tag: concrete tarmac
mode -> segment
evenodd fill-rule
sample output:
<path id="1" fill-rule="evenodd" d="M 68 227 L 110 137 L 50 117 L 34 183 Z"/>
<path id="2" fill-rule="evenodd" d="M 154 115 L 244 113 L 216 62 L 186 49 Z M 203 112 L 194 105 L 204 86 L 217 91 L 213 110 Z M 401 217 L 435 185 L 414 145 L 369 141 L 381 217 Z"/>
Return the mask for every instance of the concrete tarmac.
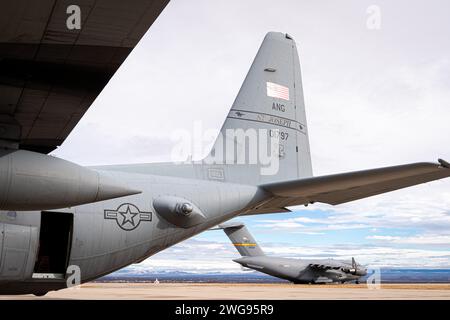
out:
<path id="1" fill-rule="evenodd" d="M 101 300 L 110 299 L 116 300 L 137 299 L 168 299 L 172 300 L 183 299 L 189 300 L 206 299 L 323 299 L 439 299 L 450 300 L 450 284 L 383 284 L 380 289 L 368 289 L 367 284 L 326 285 L 265 284 L 243 283 L 236 284 L 224 283 L 161 283 L 157 284 L 151 283 L 88 283 L 76 288 L 50 292 L 42 297 L 36 297 L 32 295 L 10 296 L 0 296 L 0 300 L 5 299 L 87 299 Z"/>

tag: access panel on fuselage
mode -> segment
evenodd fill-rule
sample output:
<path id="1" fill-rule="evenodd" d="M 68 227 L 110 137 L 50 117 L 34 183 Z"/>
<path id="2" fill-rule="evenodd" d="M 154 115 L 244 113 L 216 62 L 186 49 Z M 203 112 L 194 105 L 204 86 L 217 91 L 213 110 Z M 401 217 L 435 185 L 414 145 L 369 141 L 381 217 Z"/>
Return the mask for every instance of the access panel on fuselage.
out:
<path id="1" fill-rule="evenodd" d="M 23 280 L 31 277 L 35 260 L 38 243 L 38 227 L 26 226 L 4 223 L 0 223 L 0 280 Z"/>

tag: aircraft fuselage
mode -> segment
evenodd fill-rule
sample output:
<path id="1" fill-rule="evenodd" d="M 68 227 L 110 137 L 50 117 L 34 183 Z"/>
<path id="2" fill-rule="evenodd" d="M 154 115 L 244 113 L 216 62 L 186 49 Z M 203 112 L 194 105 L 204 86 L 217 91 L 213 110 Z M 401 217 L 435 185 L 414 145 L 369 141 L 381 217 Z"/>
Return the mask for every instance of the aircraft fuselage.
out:
<path id="1" fill-rule="evenodd" d="M 328 283 L 337 282 L 342 283 L 350 281 L 357 281 L 367 273 L 364 268 L 355 272 L 350 270 L 352 268 L 351 263 L 338 260 L 310 260 L 261 256 L 246 256 L 233 260 L 245 267 L 280 278 L 296 283 L 302 283 L 306 284 L 315 283 Z M 312 265 L 326 265 L 326 268 L 312 267 Z"/>
<path id="2" fill-rule="evenodd" d="M 254 206 L 264 198 L 264 192 L 257 187 L 209 181 L 120 172 L 109 172 L 118 180 L 132 188 L 143 190 L 140 194 L 57 210 L 39 211 L 0 211 L 0 226 L 2 233 L 0 243 L 0 294 L 44 293 L 50 290 L 65 288 L 71 274 L 66 271 L 79 268 L 81 282 L 89 281 L 144 259 L 158 252 L 235 216 Z M 184 219 L 190 219 L 182 214 L 169 222 L 164 212 L 158 212 L 154 206 L 155 199 L 166 199 L 168 195 L 170 199 L 185 199 L 187 203 L 194 205 L 201 219 L 194 219 L 190 226 L 183 225 Z M 180 226 L 175 225 L 180 221 Z"/>

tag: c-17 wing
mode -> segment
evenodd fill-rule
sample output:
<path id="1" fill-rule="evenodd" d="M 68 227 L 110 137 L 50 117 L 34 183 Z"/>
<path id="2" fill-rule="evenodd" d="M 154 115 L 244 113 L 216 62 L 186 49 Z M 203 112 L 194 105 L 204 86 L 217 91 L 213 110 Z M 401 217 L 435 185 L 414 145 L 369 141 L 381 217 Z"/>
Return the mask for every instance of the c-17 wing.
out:
<path id="1" fill-rule="evenodd" d="M 166 6 L 169 0 L 43 0 L 36 1 L 24 0 L 0 0 L 0 147 L 30 150 L 42 153 L 49 153 L 62 143 L 148 29 Z M 78 15 L 80 24 L 76 24 Z"/>
<path id="2" fill-rule="evenodd" d="M 273 198 L 255 209 L 260 210 L 266 208 L 283 208 L 289 206 L 299 205 L 320 202 L 335 205 L 407 187 L 443 178 L 450 177 L 450 164 L 443 160 L 439 159 L 437 163 L 418 163 L 345 173 L 321 176 L 283 182 L 272 183 L 260 186 L 265 190 L 272 194 Z"/>
<path id="3" fill-rule="evenodd" d="M 336 269 L 340 269 L 341 267 L 341 266 L 337 264 L 333 264 L 325 263 L 326 264 L 318 263 L 312 263 L 308 265 L 310 268 L 318 270 L 323 270 Z"/>

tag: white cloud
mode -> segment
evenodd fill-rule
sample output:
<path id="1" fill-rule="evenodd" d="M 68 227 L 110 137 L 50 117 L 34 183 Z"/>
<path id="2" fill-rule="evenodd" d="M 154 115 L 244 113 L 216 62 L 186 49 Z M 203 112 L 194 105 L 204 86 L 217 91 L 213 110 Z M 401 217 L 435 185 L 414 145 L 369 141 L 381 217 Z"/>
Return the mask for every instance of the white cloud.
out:
<path id="1" fill-rule="evenodd" d="M 273 256 L 308 259 L 321 259 L 328 258 L 349 260 L 352 256 L 360 263 L 373 267 L 399 267 L 422 268 L 450 268 L 450 254 L 448 250 L 401 248 L 396 248 L 382 245 L 372 246 L 354 244 L 350 245 L 315 246 L 308 245 L 276 244 L 268 242 L 259 242 L 266 254 Z M 175 271 L 197 273 L 239 273 L 244 272 L 233 260 L 240 256 L 230 243 L 189 239 L 150 258 L 139 264 L 131 266 L 120 272 L 139 274 L 155 272 Z"/>
<path id="2" fill-rule="evenodd" d="M 288 218 L 282 221 L 293 224 L 300 222 L 306 225 L 303 230 L 312 230 L 317 227 L 337 226 L 341 229 L 352 229 L 356 226 L 371 228 L 385 228 L 418 229 L 422 232 L 437 234 L 450 235 L 450 182 L 442 180 L 405 189 L 336 206 L 332 206 L 318 203 L 307 207 L 293 207 L 292 210 L 298 210 L 299 216 L 303 212 L 320 211 L 326 214 L 326 217 L 318 218 L 310 218 L 305 221 L 302 217 Z"/>
<path id="3" fill-rule="evenodd" d="M 425 7 L 419 2 L 403 0 L 383 3 L 381 7 L 384 17 L 381 31 L 371 32 L 365 26 L 365 3 L 355 0 L 343 6 L 329 2 L 282 1 L 279 5 L 267 0 L 217 2 L 201 0 L 171 2 L 96 101 L 61 148 L 54 154 L 81 164 L 100 164 L 168 161 L 174 144 L 170 139 L 173 129 L 192 130 L 192 122 L 201 121 L 205 130 L 220 127 L 244 78 L 264 34 L 270 30 L 289 32 L 296 40 L 299 50 L 314 171 L 317 175 L 357 170 L 418 161 L 434 161 L 439 157 L 450 160 L 450 137 L 448 120 L 450 116 L 450 56 L 448 1 L 434 1 Z M 450 229 L 450 179 L 332 207 L 318 204 L 300 210 L 322 210 L 329 213 L 324 219 L 301 218 L 261 222 L 288 231 L 308 234 L 322 234 L 332 230 L 371 228 L 414 228 L 423 233 L 446 237 Z M 448 258 L 441 256 L 440 251 L 404 251 L 381 247 L 369 250 L 377 262 L 390 263 L 449 265 Z M 177 253 L 179 257 L 162 261 L 168 266 L 190 268 L 178 259 L 193 259 L 201 250 L 211 254 L 211 260 L 229 263 L 235 252 L 228 250 L 225 259 L 212 253 L 207 246 L 193 253 L 190 248 L 178 245 L 167 254 Z M 317 252 L 336 253 L 336 249 L 314 248 Z M 210 258 L 197 263 L 210 267 Z M 395 244 L 394 240 L 382 242 L 386 246 Z M 161 259 L 162 252 L 148 261 Z M 225 251 L 211 244 L 218 253 Z M 192 256 L 183 256 L 184 249 Z"/>
<path id="4" fill-rule="evenodd" d="M 441 235 L 423 234 L 425 235 L 409 236 L 405 237 L 397 236 L 391 236 L 379 235 L 367 236 L 366 239 L 374 240 L 383 242 L 399 244 L 406 244 L 429 245 L 433 245 L 446 246 L 450 251 L 450 235 Z"/>
<path id="5" fill-rule="evenodd" d="M 298 247 L 291 246 L 281 247 L 264 247 L 267 254 L 291 257 L 299 257 L 311 259 L 318 259 L 326 257 L 331 257 L 335 259 L 349 259 L 353 256 L 359 262 L 369 266 L 388 267 L 434 268 L 439 267 L 449 268 L 450 264 L 450 252 L 441 250 L 406 248 L 397 248 L 386 246 L 364 246 L 366 245 L 342 246 L 332 246 L 310 247 L 306 246 Z"/>
<path id="6" fill-rule="evenodd" d="M 324 234 L 325 231 L 342 230 L 355 229 L 359 229 L 368 228 L 368 225 L 363 224 L 347 223 L 349 224 L 341 223 L 337 224 L 327 223 L 328 219 L 320 220 L 309 219 L 313 225 L 305 225 L 298 222 L 305 220 L 301 218 L 288 218 L 283 220 L 260 220 L 262 221 L 255 226 L 263 228 L 269 228 L 273 230 L 286 230 L 292 233 L 319 234 Z M 318 223 L 321 226 L 317 226 Z"/>

